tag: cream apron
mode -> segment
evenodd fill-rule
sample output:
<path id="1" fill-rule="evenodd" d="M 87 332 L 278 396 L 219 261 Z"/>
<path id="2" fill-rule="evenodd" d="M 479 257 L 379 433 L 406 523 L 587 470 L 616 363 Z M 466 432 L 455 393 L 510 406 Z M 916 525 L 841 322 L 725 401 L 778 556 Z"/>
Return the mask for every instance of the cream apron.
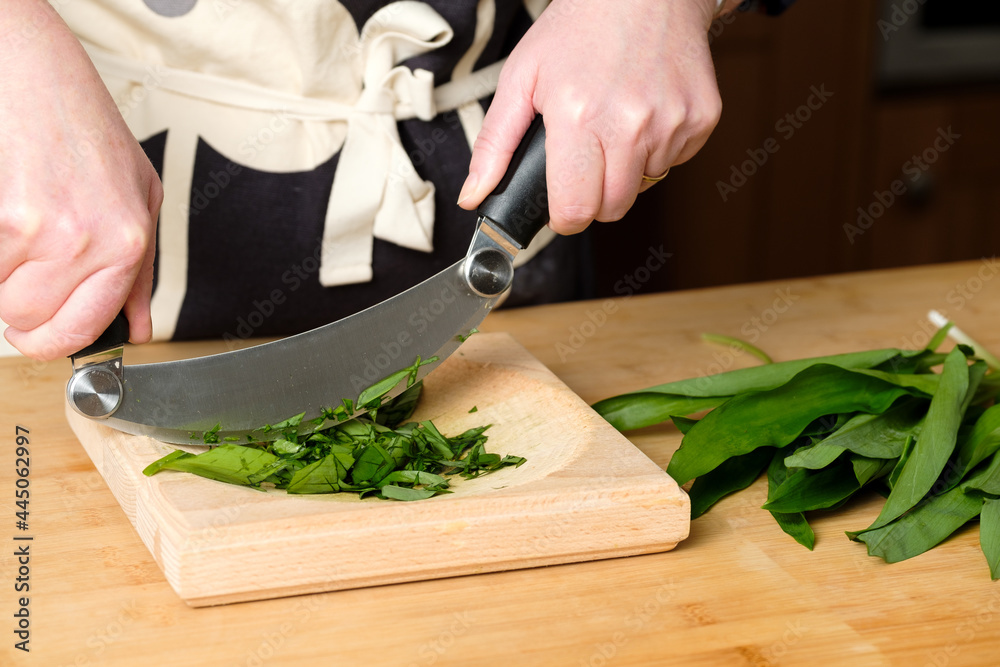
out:
<path id="1" fill-rule="evenodd" d="M 199 303 L 189 292 L 189 278 L 198 272 L 189 252 L 205 207 L 245 174 L 300 174 L 320 170 L 337 157 L 312 273 L 308 260 L 283 273 L 278 287 L 251 300 L 261 326 L 244 316 L 232 321 L 257 335 L 271 332 L 264 323 L 304 281 L 316 281 L 325 288 L 366 283 L 373 279 L 374 239 L 422 253 L 434 252 L 435 184 L 421 177 L 415 167 L 446 156 L 447 134 L 439 129 L 405 148 L 398 127 L 412 120 L 431 122 L 448 113 L 468 152 L 481 126 L 484 114 L 482 101 L 494 92 L 502 60 L 477 66 L 489 44 L 497 44 L 494 25 L 500 0 L 467 0 L 475 32 L 448 72 L 434 72 L 400 63 L 433 58 L 456 40 L 455 30 L 433 5 L 441 1 L 305 0 L 51 0 L 53 4 L 84 44 L 134 135 L 141 141 L 163 136 L 161 174 L 165 197 L 160 213 L 153 315 L 155 339 L 174 338 L 185 302 Z M 202 150 L 224 157 L 223 166 L 196 179 L 196 161 Z M 526 262 L 553 238 L 547 229 L 517 261 Z M 548 0 L 525 0 L 523 10 L 536 17 Z M 277 243 L 272 239 L 258 250 L 266 254 Z M 287 195 L 294 207 L 297 187 Z"/>

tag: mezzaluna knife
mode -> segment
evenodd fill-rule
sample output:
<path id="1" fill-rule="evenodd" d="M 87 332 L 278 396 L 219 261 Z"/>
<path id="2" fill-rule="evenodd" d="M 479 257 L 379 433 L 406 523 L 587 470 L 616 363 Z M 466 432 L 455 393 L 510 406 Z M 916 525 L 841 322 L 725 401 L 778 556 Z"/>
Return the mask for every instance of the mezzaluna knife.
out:
<path id="1" fill-rule="evenodd" d="M 381 303 L 336 322 L 277 341 L 235 351 L 186 360 L 129 366 L 123 364 L 123 352 L 129 325 L 122 314 L 95 343 L 71 357 L 74 372 L 67 386 L 68 403 L 79 413 L 127 433 L 149 436 L 168 443 L 190 444 L 218 426 L 218 439 L 266 441 L 280 436 L 280 430 L 260 430 L 305 411 L 300 431 L 324 428 L 311 422 L 346 399 L 354 401 L 365 388 L 423 360 L 416 370 L 416 379 L 422 378 L 456 350 L 464 339 L 481 323 L 513 281 L 513 259 L 548 222 L 543 120 L 537 115 L 513 156 L 505 177 L 478 209 L 478 226 L 466 256 L 440 273 Z M 402 381 L 387 396 L 396 396 L 406 388 Z"/>

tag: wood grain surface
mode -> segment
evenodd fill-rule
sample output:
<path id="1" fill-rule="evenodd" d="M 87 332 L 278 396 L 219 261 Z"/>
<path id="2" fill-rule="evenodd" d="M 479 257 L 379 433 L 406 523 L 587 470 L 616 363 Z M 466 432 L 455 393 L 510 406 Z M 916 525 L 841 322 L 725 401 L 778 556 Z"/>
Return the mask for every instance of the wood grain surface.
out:
<path id="1" fill-rule="evenodd" d="M 341 591 L 197 609 L 189 607 L 174 592 L 62 416 L 62 388 L 69 374 L 69 362 L 45 364 L 10 358 L 0 361 L 1 492 L 6 520 L 0 559 L 0 664 L 51 665 L 304 665 L 643 665 L 856 665 L 944 666 L 996 664 L 1000 639 L 1000 584 L 991 582 L 974 524 L 925 555 L 891 566 L 867 556 L 863 546 L 847 540 L 843 531 L 867 525 L 879 513 L 876 498 L 815 518 L 817 548 L 811 553 L 783 534 L 760 506 L 767 492 L 762 482 L 727 499 L 691 524 L 691 536 L 665 553 Z M 778 360 L 886 346 L 920 347 L 928 338 L 927 309 L 939 308 L 979 341 L 1000 351 L 1000 283 L 997 263 L 987 261 L 654 295 L 495 312 L 481 329 L 509 332 L 587 402 L 657 383 L 754 363 L 749 357 L 700 341 L 702 331 L 752 338 Z M 14 432 L 17 424 L 31 429 L 31 591 L 31 653 L 14 650 L 15 581 L 19 567 L 14 553 Z M 661 468 L 679 443 L 679 433 L 665 425 L 628 435 Z M 225 348 L 222 344 L 148 345 L 128 352 L 133 362 L 178 358 Z M 557 525 L 543 539 L 563 539 Z"/>
<path id="2" fill-rule="evenodd" d="M 419 502 L 393 502 L 349 494 L 303 496 L 236 486 L 168 470 L 147 478 L 141 470 L 176 448 L 156 440 L 123 433 L 66 409 L 69 423 L 175 591 L 192 606 L 199 606 L 666 551 L 688 535 L 691 504 L 676 483 L 506 333 L 475 334 L 427 378 L 414 421 L 429 419 L 446 435 L 489 424 L 488 452 L 526 457 L 525 464 L 469 480 L 451 477 L 452 493 Z M 561 531 L 560 539 L 544 539 L 551 530 Z"/>

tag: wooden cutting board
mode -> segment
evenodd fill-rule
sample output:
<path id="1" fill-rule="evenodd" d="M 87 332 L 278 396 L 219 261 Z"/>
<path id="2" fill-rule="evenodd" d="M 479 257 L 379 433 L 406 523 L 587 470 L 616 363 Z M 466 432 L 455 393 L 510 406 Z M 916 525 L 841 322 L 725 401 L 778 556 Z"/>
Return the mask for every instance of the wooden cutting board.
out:
<path id="1" fill-rule="evenodd" d="M 407 503 L 336 494 L 304 497 L 238 487 L 171 470 L 146 478 L 140 470 L 173 448 L 150 438 L 127 435 L 80 416 L 67 407 L 69 423 L 174 590 L 192 607 L 400 582 L 667 551 L 688 535 L 689 503 L 686 494 L 669 477 L 507 334 L 476 334 L 426 379 L 424 395 L 414 419 L 431 419 L 448 436 L 477 425 L 491 424 L 487 451 L 525 456 L 527 463 L 472 480 L 453 479 L 453 494 Z"/>

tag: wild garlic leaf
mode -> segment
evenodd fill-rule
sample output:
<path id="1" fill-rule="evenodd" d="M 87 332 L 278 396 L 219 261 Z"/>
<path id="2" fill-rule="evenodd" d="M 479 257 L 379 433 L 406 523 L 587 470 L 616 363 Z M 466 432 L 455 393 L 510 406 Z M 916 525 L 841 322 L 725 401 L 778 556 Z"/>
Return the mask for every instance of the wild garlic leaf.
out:
<path id="1" fill-rule="evenodd" d="M 940 386 L 930 403 L 923 427 L 911 454 L 896 476 L 891 492 L 877 519 L 867 530 L 872 530 L 885 525 L 911 509 L 930 491 L 955 448 L 958 431 L 966 405 L 966 396 L 975 390 L 975 386 L 970 387 L 970 370 L 966 357 L 960 349 L 956 348 L 947 356 L 941 376 Z"/>
<path id="2" fill-rule="evenodd" d="M 300 470 L 291 478 L 286 489 L 289 494 L 333 493 L 339 491 L 341 482 L 346 478 L 348 469 L 354 464 L 354 460 L 350 455 L 339 453 L 332 453 Z"/>
<path id="3" fill-rule="evenodd" d="M 428 499 L 438 494 L 437 491 L 426 489 L 418 489 L 402 487 L 390 484 L 382 487 L 379 490 L 382 496 L 389 499 L 404 501 L 411 501 Z"/>
<path id="4" fill-rule="evenodd" d="M 994 580 L 1000 579 L 1000 499 L 985 499 L 980 518 L 980 544 L 990 569 L 991 577 Z"/>
<path id="5" fill-rule="evenodd" d="M 711 397 L 692 397 L 653 392 L 641 392 L 636 394 L 628 394 L 610 398 L 594 404 L 593 408 L 614 427 L 621 431 L 633 430 L 660 423 L 674 416 L 684 416 L 715 408 L 728 400 L 729 396 Z"/>
<path id="6" fill-rule="evenodd" d="M 739 395 L 709 413 L 692 428 L 669 463 L 667 471 L 680 485 L 712 470 L 728 458 L 746 453 L 762 446 L 782 447 L 794 441 L 805 428 L 816 419 L 825 415 L 856 411 L 872 413 L 884 412 L 896 400 L 912 391 L 872 377 L 831 365 L 821 364 L 807 367 L 782 386 L 770 390 Z"/>
<path id="7" fill-rule="evenodd" d="M 817 469 L 829 465 L 842 453 L 847 450 L 872 458 L 889 459 L 899 457 L 908 436 L 916 434 L 927 409 L 928 402 L 924 399 L 906 396 L 882 414 L 858 414 L 839 429 L 813 446 L 796 452 L 785 461 L 787 466 Z"/>
<path id="8" fill-rule="evenodd" d="M 966 438 L 960 442 L 956 452 L 955 467 L 959 472 L 958 476 L 962 478 L 978 464 L 1000 449 L 1000 403 L 990 407 L 981 415 Z"/>
<path id="9" fill-rule="evenodd" d="M 830 365 L 842 368 L 872 368 L 898 357 L 906 358 L 922 353 L 895 349 L 881 349 L 779 362 L 657 385 L 634 393 L 654 392 L 692 397 L 710 397 L 731 396 L 753 391 L 763 391 L 783 385 L 805 369 L 818 365 Z"/>
<path id="10" fill-rule="evenodd" d="M 150 476 L 165 468 L 169 464 L 178 459 L 196 456 L 183 450 L 177 449 L 151 463 L 144 468 L 142 472 L 145 476 Z"/>
<path id="11" fill-rule="evenodd" d="M 262 449 L 238 445 L 225 444 L 194 456 L 176 458 L 161 465 L 160 470 L 171 470 L 194 473 L 207 478 L 238 485 L 253 486 L 249 478 L 276 461 L 277 457 Z"/>
<path id="12" fill-rule="evenodd" d="M 698 518 L 725 496 L 748 487 L 764 472 L 771 460 L 774 452 L 773 448 L 763 447 L 746 454 L 728 459 L 712 471 L 695 479 L 689 491 L 692 519 Z"/>
<path id="13" fill-rule="evenodd" d="M 815 534 L 802 512 L 794 512 L 790 513 L 771 511 L 772 516 L 782 530 L 796 541 L 811 550 L 815 547 Z M 768 479 L 768 491 L 769 497 L 773 492 L 787 481 L 789 470 L 784 463 L 784 459 L 787 454 L 787 450 L 776 450 L 772 455 L 767 471 Z"/>
<path id="14" fill-rule="evenodd" d="M 797 513 L 828 508 L 842 501 L 862 487 L 853 474 L 853 466 L 849 460 L 842 461 L 818 471 L 803 469 L 798 469 L 792 472 L 775 488 L 769 492 L 767 502 L 763 505 L 763 509 L 784 513 Z"/>
<path id="15" fill-rule="evenodd" d="M 898 562 L 918 555 L 934 547 L 970 520 L 979 514 L 983 505 L 983 499 L 964 493 L 960 486 L 931 498 L 901 517 L 874 529 L 868 529 L 857 534 L 855 539 L 866 544 L 869 555 L 881 557 L 888 563 Z"/>

